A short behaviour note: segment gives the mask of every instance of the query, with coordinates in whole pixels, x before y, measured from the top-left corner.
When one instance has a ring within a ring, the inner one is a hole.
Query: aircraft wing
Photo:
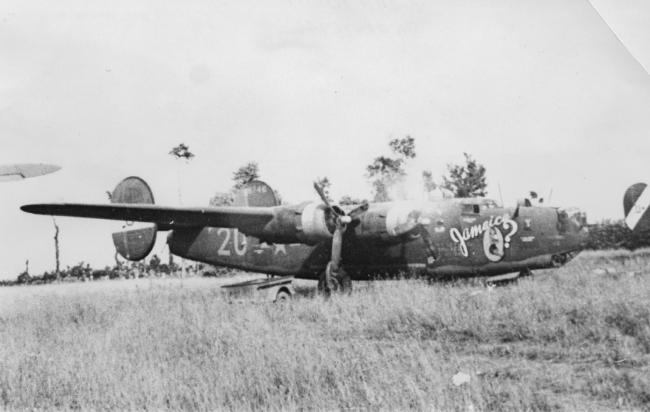
[[[61,168],[59,166],[46,164],[5,164],[0,166],[0,181],[4,181],[19,180],[55,172]]]
[[[214,227],[237,228],[244,232],[259,232],[274,216],[273,207],[235,207],[231,206],[198,208],[178,207],[168,207],[150,204],[91,204],[57,203],[52,204],[31,204],[22,206],[20,210],[36,214],[107,219],[113,220],[156,223],[163,229],[172,229],[176,227]]]

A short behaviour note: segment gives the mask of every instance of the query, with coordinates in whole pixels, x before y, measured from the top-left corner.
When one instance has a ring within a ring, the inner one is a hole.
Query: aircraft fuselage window
[[[480,206],[477,204],[466,204],[462,205],[462,213],[465,214],[478,214],[480,211]]]
[[[497,208],[498,206],[495,201],[491,200],[486,200],[479,206],[481,206],[481,210],[485,210],[490,209]]]

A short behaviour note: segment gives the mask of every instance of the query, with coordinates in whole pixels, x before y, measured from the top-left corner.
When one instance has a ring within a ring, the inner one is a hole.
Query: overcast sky
[[[650,78],[645,68],[650,67],[650,1],[594,0],[592,5],[585,0],[408,1],[190,1],[33,2],[5,0],[0,6],[0,162],[46,162],[60,164],[64,169],[46,177],[0,184],[0,277],[15,277],[29,258],[33,274],[54,267],[52,219],[19,212],[21,204],[53,201],[106,202],[106,194],[123,176],[138,175],[150,182],[158,204],[179,204],[178,185],[180,175],[182,202],[187,205],[204,205],[215,191],[229,189],[233,170],[249,161],[258,161],[263,178],[291,202],[317,198],[310,183],[319,175],[331,178],[333,195],[371,196],[363,169],[375,156],[386,153],[388,140],[408,134],[416,138],[418,156],[409,167],[411,196],[418,197],[420,172],[426,168],[441,177],[448,163],[460,162],[465,151],[487,166],[489,196],[499,199],[498,185],[508,206],[532,188],[545,195],[552,190],[552,204],[583,207],[592,220],[622,217],[621,196],[627,185],[650,177]],[[112,264],[113,250],[110,234],[116,222],[59,218],[63,264],[85,260],[97,265]],[[167,153],[182,141],[197,155],[189,165],[178,164]]]

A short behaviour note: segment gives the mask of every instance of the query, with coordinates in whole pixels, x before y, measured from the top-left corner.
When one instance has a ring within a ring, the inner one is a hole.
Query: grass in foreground
[[[354,408],[462,410],[571,410],[648,409],[650,402],[650,276],[648,252],[587,253],[563,269],[490,291],[472,285],[431,285],[418,281],[380,282],[361,284],[352,296],[337,296],[328,301],[309,297],[300,298],[287,305],[226,303],[216,286],[202,289],[173,286],[163,282],[143,290],[97,292],[85,295],[27,297],[13,308],[0,311],[0,409],[273,409],[337,409]],[[468,373],[471,382],[457,387],[451,378],[459,372]]]

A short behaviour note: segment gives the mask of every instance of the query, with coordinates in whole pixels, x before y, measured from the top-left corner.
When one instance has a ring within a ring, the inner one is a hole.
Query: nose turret
[[[586,213],[578,208],[559,208],[557,211],[557,228],[560,235],[564,235],[568,241],[575,244],[576,248],[580,248],[587,239],[588,234]]]

